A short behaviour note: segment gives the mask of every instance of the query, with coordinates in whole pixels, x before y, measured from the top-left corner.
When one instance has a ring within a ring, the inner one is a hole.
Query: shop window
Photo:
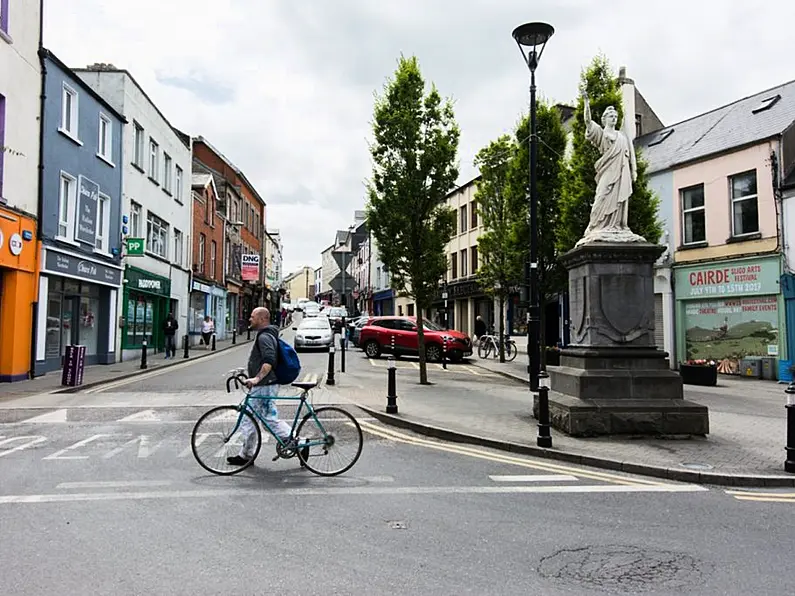
[[[206,295],[202,293],[192,292],[190,296],[190,323],[191,325],[189,331],[192,332],[200,332],[205,315],[206,303]]]
[[[4,95],[0,94],[0,148],[5,147],[5,129],[6,107],[6,100]],[[0,198],[3,197],[3,183],[4,175],[3,177],[4,167],[4,151],[0,149]]]
[[[683,242],[685,245],[706,242],[704,188],[704,184],[681,190]]]
[[[168,223],[150,212],[147,215],[147,251],[166,259],[168,255]]]
[[[148,345],[152,344],[154,305],[152,299],[141,295],[131,295],[128,299],[127,307],[126,328],[125,330],[126,336],[125,348],[131,348],[140,347],[145,339]]]
[[[45,359],[59,358],[62,353],[61,349],[62,329],[63,324],[62,315],[62,296],[56,287],[55,291],[59,293],[53,293],[53,288],[50,288],[47,305],[46,341],[45,346]]]
[[[97,354],[98,348],[98,320],[99,300],[96,298],[81,296],[80,300],[79,309],[78,343],[86,346],[86,354],[92,355]]]
[[[732,236],[736,237],[752,234],[759,232],[759,225],[757,195],[757,187],[756,170],[740,174],[730,177],[730,183],[732,214]]]

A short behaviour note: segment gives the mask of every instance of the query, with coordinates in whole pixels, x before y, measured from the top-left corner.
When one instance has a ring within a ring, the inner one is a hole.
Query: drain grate
[[[393,529],[399,530],[403,530],[407,529],[407,523],[404,521],[389,521],[388,523],[390,528]]]
[[[549,556],[541,559],[538,568],[539,574],[546,578],[585,587],[618,592],[643,592],[662,589],[677,590],[703,583],[706,565],[687,554],[630,546],[591,546],[560,550]]]

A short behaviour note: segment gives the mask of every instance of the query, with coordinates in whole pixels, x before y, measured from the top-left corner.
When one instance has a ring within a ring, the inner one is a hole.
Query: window
[[[144,167],[144,142],[145,136],[143,127],[135,121],[134,124],[134,156],[133,163],[143,170]]]
[[[414,331],[416,327],[413,323],[404,320],[403,324],[405,325],[404,330]],[[407,316],[415,316],[415,305],[410,303],[407,307]]]
[[[183,264],[183,235],[181,231],[175,228],[174,231],[174,250],[173,261],[176,265],[181,267]]]
[[[0,93],[0,148],[5,147],[5,117],[6,101],[4,96]],[[3,198],[3,178],[4,164],[4,151],[0,149],[0,198]]]
[[[163,180],[163,186],[164,190],[170,193],[172,192],[172,168],[173,164],[172,159],[169,155],[164,152],[164,163]]]
[[[467,206],[465,205],[460,208],[459,212],[460,228],[460,233],[463,233],[467,231]]]
[[[759,232],[756,170],[743,173],[730,177],[732,211],[732,236],[742,236]]]
[[[112,161],[112,122],[108,117],[101,113],[100,112],[99,122],[98,156],[108,161]]]
[[[158,168],[159,146],[155,141],[150,139],[150,162],[149,175],[153,180],[157,181],[158,172]]]
[[[60,130],[64,132],[75,139],[78,137],[78,97],[77,92],[64,82],[62,93],[62,116]]]
[[[381,282],[381,268],[379,265],[376,270],[376,286],[374,286],[378,289],[382,287]]]
[[[229,275],[231,271],[231,242],[228,236],[225,240],[225,247],[224,270],[225,275]]]
[[[204,273],[205,259],[205,253],[206,237],[202,232],[199,239],[199,253],[198,258],[199,272]]]
[[[183,182],[183,170],[178,166],[176,166],[174,195],[176,200],[181,203],[183,199],[183,188],[182,190]]]
[[[168,258],[168,223],[153,214],[150,211],[147,216],[147,251],[163,258]]]
[[[704,189],[704,184],[681,190],[682,209],[683,245],[706,242]]]
[[[109,245],[108,241],[109,237],[110,217],[110,197],[100,194],[97,206],[97,217],[96,236],[95,247],[102,251],[109,251]]]
[[[130,233],[131,237],[137,238],[141,238],[141,205],[131,201],[130,218]]]
[[[473,246],[470,250],[471,255],[470,256],[470,260],[471,270],[473,275],[477,273],[478,265],[478,248]]]
[[[60,181],[59,204],[59,211],[58,236],[62,238],[68,238],[68,232],[71,228],[70,224],[76,203],[76,179],[68,174],[61,173]]]
[[[210,275],[214,280],[216,276],[216,266],[217,248],[217,244],[215,240],[211,241],[210,270]]]
[[[478,226],[478,212],[477,205],[474,201],[470,204],[471,220],[471,228],[473,229]]]
[[[452,252],[451,257],[451,279],[455,279],[458,277],[457,272],[457,254]]]
[[[461,267],[461,277],[467,277],[468,273],[467,262],[467,251],[468,250],[464,249],[460,251]]]

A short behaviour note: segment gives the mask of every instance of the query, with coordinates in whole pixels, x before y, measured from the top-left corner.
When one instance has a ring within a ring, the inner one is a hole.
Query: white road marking
[[[16,437],[11,437],[0,441],[0,446],[10,444],[15,441],[26,439],[30,439],[28,442],[6,450],[0,451],[0,457],[10,454],[14,452],[20,451],[46,441],[48,440],[42,436],[18,436]]]
[[[489,478],[495,482],[545,482],[568,481],[576,481],[579,479],[575,476],[569,475],[490,475]]]
[[[118,422],[159,422],[160,418],[153,409],[149,409],[130,415],[118,420]]]
[[[142,481],[94,481],[72,482],[64,482],[57,485],[55,489],[80,489],[123,488],[133,488],[138,487],[142,488],[161,487],[170,486],[173,482],[166,480],[144,480]]]
[[[71,460],[88,459],[88,455],[76,456],[72,455],[68,456],[64,456],[63,454],[88,444],[101,438],[115,436],[110,434],[96,434],[98,435],[93,435],[43,458],[43,460]]]
[[[681,493],[709,491],[706,487],[691,485],[646,486],[611,485],[569,485],[563,486],[423,486],[394,487],[372,486],[348,487],[305,487],[286,489],[237,489],[233,488],[222,489],[154,491],[104,493],[92,493],[9,495],[0,496],[0,504],[16,504],[103,501],[173,499],[198,499],[247,496],[272,498],[280,496],[291,498],[299,496],[370,495],[374,496],[459,494],[467,495],[482,494],[505,494],[580,493]]]
[[[352,477],[342,476],[343,479],[363,481],[373,484],[379,483],[377,484],[391,483],[395,481],[395,478],[391,476],[350,476]],[[295,483],[318,482],[326,482],[330,479],[316,476],[300,476],[298,477],[288,477],[283,479],[283,483]]]
[[[486,374],[478,372],[471,367],[469,366],[463,366],[461,367],[468,371],[474,375],[479,376],[491,376]]]
[[[149,436],[145,435],[141,435],[104,454],[102,459],[109,459],[125,450],[126,447],[136,444],[138,444],[138,449],[137,458],[147,458],[161,446],[162,442],[158,443],[153,447],[150,446]]]
[[[63,423],[67,422],[67,409],[58,409],[58,410],[35,416],[18,422],[22,423]]]

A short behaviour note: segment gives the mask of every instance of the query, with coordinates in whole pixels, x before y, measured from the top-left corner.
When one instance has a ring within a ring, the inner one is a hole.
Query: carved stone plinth
[[[644,243],[594,243],[581,245],[563,256],[563,263],[569,269],[571,345],[562,351],[560,366],[547,368],[551,378],[550,407],[551,423],[556,428],[573,436],[589,436],[609,434],[705,434],[709,432],[708,411],[706,407],[684,400],[681,377],[669,369],[667,354],[656,347],[654,341],[654,310],[653,265],[665,247]]]

